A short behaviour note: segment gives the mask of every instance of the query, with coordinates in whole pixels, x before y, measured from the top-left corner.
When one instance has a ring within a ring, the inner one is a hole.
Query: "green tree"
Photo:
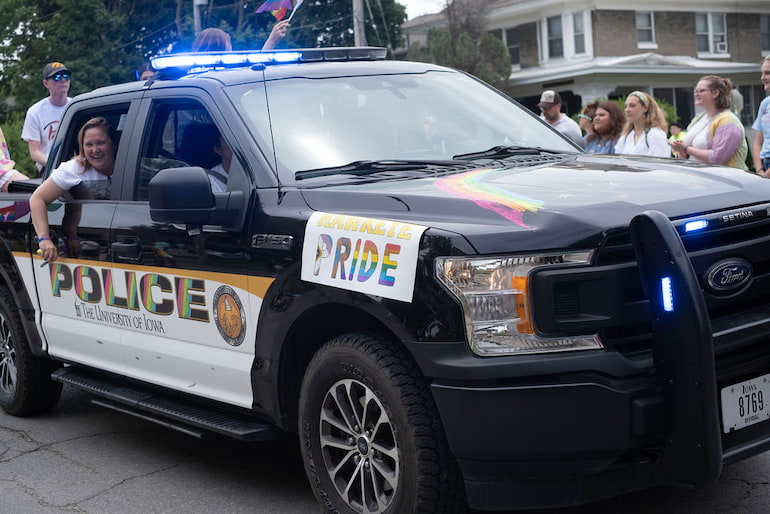
[[[287,35],[286,43],[293,47],[353,46],[354,42],[352,6],[351,0],[306,0],[301,6],[292,20],[292,28]],[[406,21],[406,8],[395,0],[369,0],[364,3],[364,19],[366,40],[369,45],[387,47],[392,50],[400,46],[402,39],[401,25]]]
[[[444,11],[448,25],[446,29],[435,27],[429,28],[426,49],[415,43],[408,49],[407,58],[414,60],[439,64],[456,68],[467,72],[495,86],[505,85],[510,74],[511,67],[509,54],[502,40],[490,33],[484,31],[486,14],[491,0],[448,0]]]
[[[134,69],[154,55],[189,50],[194,36],[192,1],[183,0],[0,0],[0,40],[4,41],[0,55],[0,121],[5,123],[7,114],[14,112],[23,114],[29,106],[47,94],[42,84],[42,69],[47,62],[62,61],[74,72],[70,95],[76,95],[99,87],[133,80]],[[292,26],[281,47],[353,46],[352,5],[350,0],[306,0],[292,19]],[[263,0],[210,0],[201,11],[201,26],[222,28],[230,33],[236,49],[260,48],[276,21],[270,13],[254,13]],[[369,44],[395,48],[401,44],[401,24],[406,20],[406,8],[395,0],[368,0],[365,12],[366,34]]]
[[[33,103],[48,94],[42,84],[42,68],[49,61],[62,61],[73,71],[73,80],[70,92],[74,95],[102,86],[129,81],[135,68],[160,48],[167,46],[177,39],[175,20],[176,0],[113,0],[0,0],[0,12],[4,13],[0,21],[0,37],[5,42],[0,57],[0,91],[5,111],[24,111]]]

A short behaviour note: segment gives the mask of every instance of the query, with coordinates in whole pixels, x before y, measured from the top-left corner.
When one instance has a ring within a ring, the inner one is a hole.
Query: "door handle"
[[[140,263],[142,259],[142,245],[138,242],[112,242],[111,249],[114,262],[125,262]]]

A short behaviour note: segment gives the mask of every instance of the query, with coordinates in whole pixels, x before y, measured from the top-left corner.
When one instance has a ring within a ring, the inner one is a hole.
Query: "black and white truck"
[[[30,223],[28,196],[39,180],[13,183],[14,190],[0,197],[0,405],[11,415],[32,415],[55,406],[64,383],[87,390],[97,403],[202,437],[212,432],[254,442],[298,433],[310,484],[324,509],[333,512],[447,512],[575,505],[660,484],[705,488],[719,477],[723,466],[770,448],[770,181],[736,169],[675,160],[585,154],[517,103],[466,74],[429,64],[385,60],[382,48],[345,48],[171,56],[155,60],[159,73],[154,80],[107,87],[77,97],[66,110],[48,165],[51,170],[77,152],[77,132],[90,117],[105,116],[119,135],[109,199],[61,199],[49,206],[50,234],[36,234]],[[213,126],[232,152],[225,192],[213,192],[208,172],[218,161],[203,133]],[[61,250],[52,264],[35,255],[39,236],[51,237]],[[64,215],[78,210],[77,245],[70,245],[61,228]]]

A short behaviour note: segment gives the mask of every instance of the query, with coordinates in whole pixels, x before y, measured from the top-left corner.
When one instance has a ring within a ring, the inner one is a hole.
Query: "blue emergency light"
[[[154,69],[160,71],[167,69],[184,69],[231,67],[241,67],[260,64],[277,64],[297,62],[303,57],[301,52],[208,52],[204,53],[197,53],[175,54],[151,58],[151,64]]]
[[[672,283],[671,277],[663,277],[661,280],[661,286],[663,309],[667,312],[673,312],[674,308],[674,301]]]
[[[228,68],[241,68],[258,65],[268,65],[307,62],[367,60],[381,60],[386,58],[388,49],[377,47],[337,47],[335,48],[317,48],[290,50],[279,50],[262,52],[250,50],[246,51],[214,52],[183,53],[158,56],[151,59],[151,66],[160,74],[160,78],[175,78],[189,73]]]
[[[685,223],[685,233],[688,233],[697,231],[702,230],[708,227],[709,223],[707,220],[696,220]]]

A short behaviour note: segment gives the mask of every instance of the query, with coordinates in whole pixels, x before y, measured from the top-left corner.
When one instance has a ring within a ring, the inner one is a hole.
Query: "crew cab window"
[[[111,127],[116,151],[120,146],[120,141],[126,121],[130,104],[122,104],[113,106],[79,110],[68,125],[68,130],[56,157],[53,169],[77,155],[79,151],[78,140],[78,134],[80,130],[87,121],[96,117],[104,117]],[[105,181],[99,181],[99,184],[84,184],[83,188],[74,188],[68,195],[75,199],[109,200],[116,197],[113,190],[116,185],[111,178]]]
[[[218,134],[218,130],[207,110],[199,102],[159,102],[154,105],[149,120],[149,129],[143,144],[139,162],[139,168],[133,200],[142,201],[148,200],[148,183],[160,170],[175,167],[200,166],[209,171],[222,161],[213,149],[214,134]]]

